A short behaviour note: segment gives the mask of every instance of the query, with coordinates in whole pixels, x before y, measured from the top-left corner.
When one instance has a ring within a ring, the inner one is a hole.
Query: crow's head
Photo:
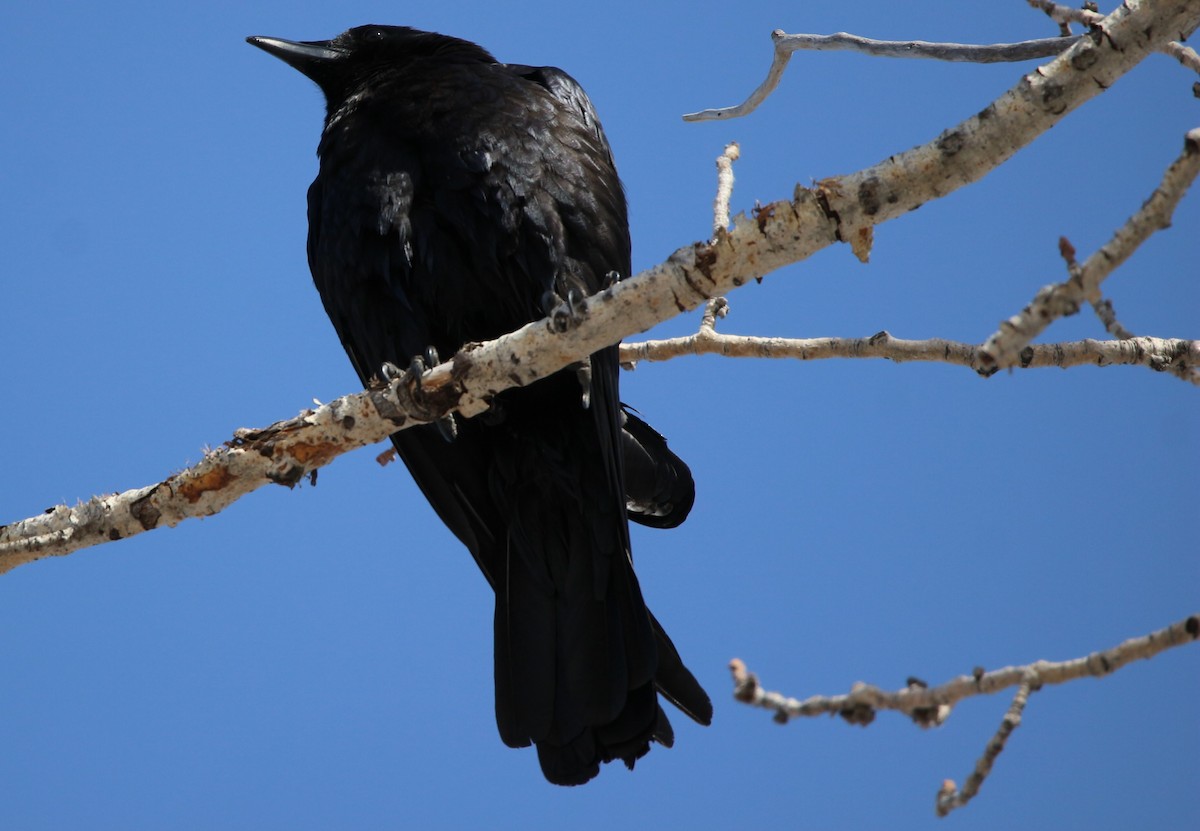
[[[447,63],[470,62],[495,63],[495,59],[484,49],[468,41],[407,27],[378,25],[363,25],[348,30],[328,41],[295,41],[259,36],[248,37],[247,42],[282,60],[311,79],[322,89],[331,108],[337,107],[370,82],[382,76],[401,74],[412,63],[426,59],[433,59]]]

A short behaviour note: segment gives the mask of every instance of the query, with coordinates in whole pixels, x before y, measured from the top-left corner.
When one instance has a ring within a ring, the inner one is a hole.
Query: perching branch
[[[892,710],[902,713],[924,728],[939,726],[945,722],[958,702],[977,695],[995,693],[1014,686],[1020,687],[1018,697],[963,790],[959,792],[952,781],[945,782],[938,797],[938,814],[942,815],[968,801],[978,789],[1011,732],[1017,725],[1028,694],[1042,686],[1107,675],[1137,660],[1148,659],[1168,649],[1200,640],[1200,612],[1148,635],[1131,639],[1105,651],[1062,662],[1037,661],[1024,666],[1010,666],[988,672],[979,667],[969,675],[959,676],[938,687],[929,687],[916,679],[910,679],[906,687],[893,692],[860,682],[853,685],[849,693],[831,696],[813,696],[802,701],[762,689],[757,677],[738,658],[730,662],[735,699],[752,706],[772,711],[777,722],[783,723],[800,716],[839,715],[850,724],[869,725],[879,710]]]
[[[577,311],[579,323],[565,334],[538,321],[486,344],[470,344],[451,360],[423,374],[419,392],[408,382],[396,381],[389,392],[359,393],[263,430],[242,431],[195,466],[157,484],[113,496],[99,497],[72,508],[61,506],[0,529],[0,572],[47,555],[61,554],[218,511],[242,495],[268,483],[293,484],[345,451],[382,439],[398,429],[457,411],[467,418],[485,412],[493,395],[509,387],[526,385],[559,370],[593,352],[722,295],[756,277],[804,259],[835,242],[848,242],[859,259],[868,259],[874,225],[902,215],[928,201],[976,181],[1086,101],[1100,93],[1174,33],[1190,29],[1200,20],[1200,4],[1186,0],[1131,0],[1103,21],[1103,36],[1081,38],[1065,54],[1030,74],[980,113],[929,142],[854,174],[822,180],[815,189],[797,188],[792,199],[765,205],[751,218],[739,217],[732,230],[712,242],[684,246],[661,264],[587,299]]]

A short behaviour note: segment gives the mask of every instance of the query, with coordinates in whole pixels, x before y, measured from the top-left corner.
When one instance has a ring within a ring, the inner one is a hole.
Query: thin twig
[[[791,57],[798,50],[816,51],[847,50],[874,56],[898,58],[922,58],[951,61],[982,63],[1024,61],[1058,55],[1076,42],[1077,37],[1052,38],[1013,43],[979,45],[917,41],[881,41],[846,33],[835,33],[830,35],[790,34],[775,29],[771,34],[774,50],[773,59],[766,78],[754,92],[740,105],[685,114],[682,119],[689,122],[729,119],[746,115],[756,109],[776,88]]]
[[[1195,72],[1200,73],[1200,55],[1193,49],[1173,40],[1165,45],[1161,50],[1166,54],[1177,59],[1183,66]]]
[[[1030,671],[1020,685],[996,732],[986,745],[985,750],[960,791],[953,780],[945,779],[938,793],[935,805],[936,814],[942,818],[953,810],[965,806],[977,793],[991,771],[995,761],[1004,748],[1013,731],[1020,725],[1022,715],[1031,692],[1040,688],[1040,682],[1036,671]]]
[[[1031,670],[1036,672],[1044,685],[1060,684],[1088,677],[1100,677],[1115,671],[1136,660],[1148,659],[1168,649],[1193,642],[1200,636],[1200,612],[1148,635],[1130,639],[1108,650],[1061,662],[1038,661],[1024,666],[1010,666],[988,672],[978,669],[970,675],[959,676],[936,688],[912,684],[892,692],[864,683],[855,683],[848,694],[828,696],[813,696],[802,701],[763,689],[755,675],[738,658],[731,661],[735,698],[752,706],[770,711],[786,721],[798,717],[810,717],[827,714],[839,715],[856,723],[869,723],[878,710],[898,711],[918,721],[915,714],[942,706],[953,706],[963,699],[983,694],[991,694],[1020,684]],[[863,713],[869,713],[871,717],[863,719]]]
[[[885,331],[863,338],[785,338],[735,335],[715,332],[706,315],[695,335],[622,344],[620,355],[623,365],[630,365],[642,361],[664,361],[687,355],[717,355],[736,358],[782,358],[806,361],[839,358],[880,358],[899,363],[911,361],[944,363],[969,368],[985,376],[995,373],[982,362],[982,346],[941,339],[911,340],[896,338]],[[1105,341],[1087,339],[1077,342],[1028,345],[1021,353],[1018,368],[1065,368],[1088,365],[1101,366],[1145,366],[1158,371],[1167,371],[1200,385],[1195,369],[1200,366],[1200,341],[1137,337],[1125,340]],[[729,304],[724,304],[715,316],[725,317]]]
[[[734,183],[733,164],[740,156],[740,148],[737,142],[731,142],[725,146],[724,151],[716,158],[717,176],[717,190],[714,202],[713,237],[714,241],[722,234],[728,232],[730,221],[730,205]]]
[[[772,712],[776,723],[786,723],[795,717],[810,717],[827,714],[840,716],[849,723],[865,726],[872,723],[878,710],[900,711],[920,727],[938,726],[946,721],[952,708],[963,699],[1015,687],[1020,689],[1000,727],[961,793],[951,780],[944,783],[938,797],[938,815],[965,804],[978,789],[1011,732],[1018,725],[1029,694],[1042,685],[1060,684],[1088,677],[1103,677],[1137,660],[1146,660],[1168,649],[1196,642],[1200,637],[1200,612],[1147,635],[1133,638],[1107,650],[1061,662],[1038,661],[1022,666],[1010,666],[988,672],[981,667],[933,688],[912,678],[904,688],[891,692],[861,682],[854,684],[847,695],[813,696],[803,701],[763,689],[758,678],[739,658],[730,661],[734,699]]]
[[[1107,331],[1115,337],[1124,340],[1134,339],[1136,335],[1124,327],[1116,317],[1115,310],[1110,299],[1103,298],[1099,300],[1094,300],[1091,305]],[[1195,370],[1200,367],[1192,366],[1192,376],[1196,375]],[[1200,378],[1194,378],[1195,383],[1200,383]]]

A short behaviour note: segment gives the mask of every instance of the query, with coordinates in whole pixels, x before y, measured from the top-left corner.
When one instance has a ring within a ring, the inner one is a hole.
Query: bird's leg
[[[432,346],[428,346],[423,356],[417,355],[413,357],[406,372],[390,362],[384,362],[381,373],[385,381],[390,384],[395,380],[405,377],[412,385],[415,396],[420,396],[422,387],[421,378],[427,369],[440,363],[440,359],[437,350]],[[441,436],[449,443],[457,437],[457,425],[453,412],[432,422],[436,427]]]
[[[565,300],[553,291],[547,291],[542,297],[542,308],[547,317],[548,326],[552,331],[560,334],[566,332],[578,325],[583,320],[583,306],[584,298],[574,289],[569,289]],[[585,410],[590,407],[591,387],[591,363],[590,357],[566,367],[574,370],[582,390],[582,404]]]
[[[551,331],[561,334],[566,332],[578,325],[583,319],[583,311],[584,297],[574,289],[569,289],[565,300],[554,291],[548,291],[543,294],[541,301],[543,312],[548,317],[548,325]]]
[[[622,277],[619,272],[614,270],[607,272],[604,276],[604,281],[602,289],[607,289],[611,288],[621,281]]]
[[[589,409],[590,404],[592,377],[592,370],[590,356],[572,365],[575,371],[577,379],[582,389],[582,404],[584,409]]]

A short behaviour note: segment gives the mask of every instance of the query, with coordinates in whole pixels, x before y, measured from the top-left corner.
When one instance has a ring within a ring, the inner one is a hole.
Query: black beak
[[[250,36],[246,40],[251,44],[278,58],[319,84],[325,68],[346,58],[348,54],[345,50],[332,46],[330,41],[298,42],[275,38],[259,36]]]

